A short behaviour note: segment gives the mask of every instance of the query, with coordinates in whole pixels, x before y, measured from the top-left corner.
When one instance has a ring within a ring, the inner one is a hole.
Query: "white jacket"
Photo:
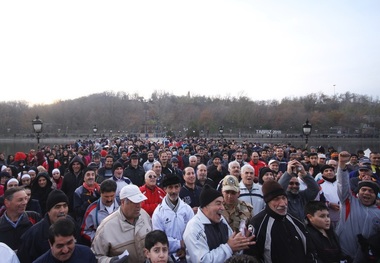
[[[176,253],[177,250],[181,248],[180,241],[183,240],[183,235],[185,228],[187,224],[194,215],[194,213],[191,207],[179,198],[178,197],[179,206],[176,213],[166,204],[166,196],[161,203],[157,207],[154,211],[152,216],[152,220],[153,230],[161,230],[165,232],[168,238],[169,244],[169,254]]]
[[[215,249],[210,250],[207,242],[207,238],[205,232],[204,224],[211,224],[211,222],[203,213],[199,208],[197,213],[189,222],[186,227],[183,237],[186,247],[186,257],[187,263],[219,263],[224,262],[233,255],[233,251],[227,243],[221,244]],[[229,237],[234,233],[223,216],[222,215],[222,222],[227,225],[228,229],[228,235]]]

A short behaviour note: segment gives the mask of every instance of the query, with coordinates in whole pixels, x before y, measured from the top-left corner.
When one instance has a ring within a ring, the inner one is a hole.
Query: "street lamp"
[[[223,139],[223,134],[224,130],[223,126],[220,126],[219,129],[219,131],[221,139]]]
[[[43,123],[41,119],[40,120],[38,114],[35,119],[32,122],[33,127],[34,131],[37,135],[37,148],[39,151],[40,145],[39,147],[40,139],[40,134],[42,131]]]
[[[93,130],[92,128],[95,138],[96,136],[96,134],[98,130],[96,123],[93,127]]]
[[[305,123],[304,123],[302,127],[303,133],[305,136],[305,149],[309,148],[308,147],[308,138],[311,133],[312,129],[312,125],[309,123],[308,118]]]

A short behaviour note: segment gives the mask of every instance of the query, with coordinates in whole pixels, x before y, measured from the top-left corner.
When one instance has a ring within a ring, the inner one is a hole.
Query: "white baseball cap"
[[[120,198],[121,200],[127,198],[134,203],[140,203],[145,200],[147,199],[147,197],[141,193],[140,189],[135,185],[131,184],[123,187],[120,192]]]

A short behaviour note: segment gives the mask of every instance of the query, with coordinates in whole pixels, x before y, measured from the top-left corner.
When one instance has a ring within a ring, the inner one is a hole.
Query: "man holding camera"
[[[304,210],[306,203],[310,201],[315,199],[319,191],[319,187],[317,183],[311,175],[307,172],[305,170],[302,164],[296,160],[293,160],[289,162],[288,161],[287,170],[279,180],[279,184],[285,189],[287,189],[286,193],[288,200],[288,212],[295,217],[303,221],[305,217]],[[301,177],[302,181],[306,184],[307,188],[304,190],[300,190],[300,184],[297,176]]]

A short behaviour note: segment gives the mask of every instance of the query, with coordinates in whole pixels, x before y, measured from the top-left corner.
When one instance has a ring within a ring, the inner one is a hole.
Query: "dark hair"
[[[318,211],[328,210],[328,208],[324,202],[318,201],[309,201],[305,206],[304,210],[306,215],[308,214],[313,215]]]
[[[5,200],[12,201],[13,197],[13,196],[16,192],[23,191],[24,191],[24,188],[20,186],[12,188],[10,188],[5,191],[4,196],[3,196]]]
[[[116,182],[113,180],[105,180],[101,183],[100,187],[100,191],[101,193],[110,192],[116,192],[117,186]]]
[[[74,221],[68,218],[63,218],[58,220],[55,223],[50,226],[49,230],[48,239],[51,245],[53,245],[55,241],[55,237],[61,236],[65,237],[74,236],[75,230],[75,226]]]
[[[314,156],[318,156],[319,155],[315,152],[312,152],[308,154],[308,157]]]
[[[160,243],[168,245],[168,240],[167,236],[164,231],[158,230],[153,230],[146,235],[145,240],[145,248],[149,250],[157,243],[160,242]]]
[[[253,256],[242,254],[238,254],[240,255],[234,255],[226,260],[225,263],[259,263],[259,261],[255,258]]]

